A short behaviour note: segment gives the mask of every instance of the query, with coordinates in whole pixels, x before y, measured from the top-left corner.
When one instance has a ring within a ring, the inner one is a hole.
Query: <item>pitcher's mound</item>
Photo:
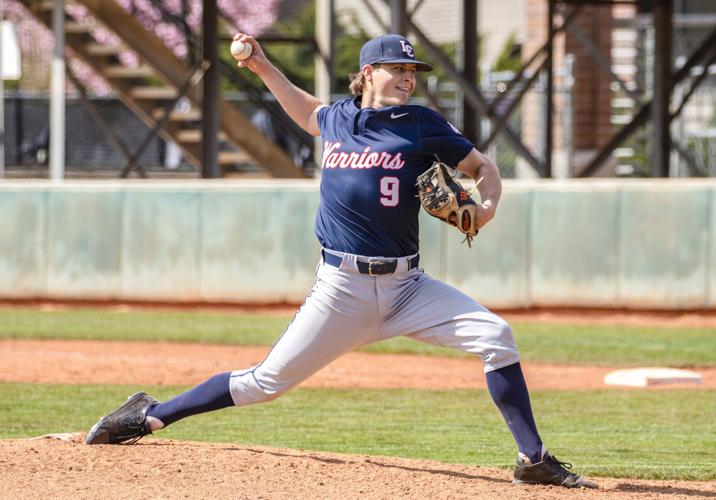
[[[568,490],[558,487],[511,485],[511,471],[484,467],[448,464],[433,461],[327,453],[244,445],[171,441],[147,438],[135,445],[86,445],[74,433],[69,439],[0,440],[0,476],[3,481],[1,498],[50,498],[61,499],[98,498],[183,498],[342,499],[391,499],[396,498],[429,499],[437,498],[554,499],[596,498],[600,499],[687,498],[697,496],[716,496],[716,484],[712,482],[644,481],[596,478],[601,490]]]

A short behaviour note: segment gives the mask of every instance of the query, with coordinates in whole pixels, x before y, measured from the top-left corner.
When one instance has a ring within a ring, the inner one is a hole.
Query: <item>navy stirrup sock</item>
[[[521,368],[520,362],[486,373],[487,385],[493,400],[501,413],[517,443],[519,451],[528,457],[533,464],[541,461],[542,442],[536,427],[531,407],[529,395]]]
[[[231,372],[225,372],[213,376],[206,381],[166,402],[157,404],[148,410],[147,415],[161,420],[167,426],[185,417],[228,407],[234,405],[230,392],[230,380]]]

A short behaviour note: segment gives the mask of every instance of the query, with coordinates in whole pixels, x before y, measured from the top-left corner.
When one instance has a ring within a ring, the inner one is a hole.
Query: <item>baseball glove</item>
[[[466,190],[457,180],[455,170],[440,162],[435,162],[432,166],[417,178],[416,186],[421,204],[428,214],[438,218],[460,230],[465,236],[465,240],[471,248],[471,240],[478,234],[477,219],[477,205]]]

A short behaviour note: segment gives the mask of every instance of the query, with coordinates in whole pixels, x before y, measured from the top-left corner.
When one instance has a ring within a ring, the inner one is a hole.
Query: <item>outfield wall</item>
[[[132,181],[0,182],[0,298],[100,299],[171,301],[213,301],[247,303],[302,302],[313,281],[320,250],[312,230],[318,199],[316,181]],[[458,232],[422,213],[421,262],[427,272],[458,287],[489,307],[569,306],[687,309],[716,308],[716,182],[708,180],[578,180],[570,181],[505,181],[503,198],[496,219],[478,235],[470,251]]]

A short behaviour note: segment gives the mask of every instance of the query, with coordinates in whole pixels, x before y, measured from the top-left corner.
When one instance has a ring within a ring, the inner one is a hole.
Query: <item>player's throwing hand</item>
[[[237,61],[237,66],[240,68],[247,68],[255,73],[260,75],[263,70],[265,70],[269,63],[259,43],[252,36],[242,33],[238,33],[233,37],[233,41],[239,41],[251,46],[250,56],[244,59],[239,59],[235,54],[234,57]]]

